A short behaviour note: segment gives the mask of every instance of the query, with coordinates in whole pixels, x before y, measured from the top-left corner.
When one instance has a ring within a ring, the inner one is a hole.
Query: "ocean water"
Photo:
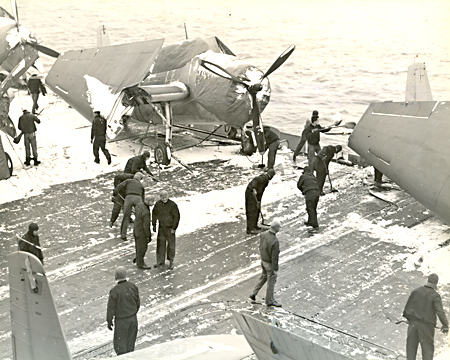
[[[450,1],[446,0],[367,0],[343,1],[317,0],[237,1],[197,0],[193,1],[173,0],[18,0],[20,22],[34,32],[42,44],[61,52],[71,50],[96,46],[96,28],[103,24],[108,30],[112,44],[160,38],[166,38],[166,45],[185,39],[185,26],[189,38],[217,36],[237,55],[252,62],[264,72],[290,44],[296,44],[296,50],[287,62],[269,77],[272,88],[271,101],[262,115],[265,123],[289,132],[301,132],[305,121],[314,109],[318,109],[324,122],[339,110],[344,121],[358,121],[370,102],[387,100],[404,101],[407,67],[415,61],[426,62],[433,96],[437,100],[450,100]],[[51,66],[53,59],[43,55],[42,59],[46,72]],[[2,0],[0,5],[10,11],[10,2]]]

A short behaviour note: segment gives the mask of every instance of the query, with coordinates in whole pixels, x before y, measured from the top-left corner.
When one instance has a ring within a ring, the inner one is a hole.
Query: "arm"
[[[108,329],[111,330],[112,330],[113,324],[113,319],[115,315],[116,304],[116,300],[112,293],[112,291],[110,291],[109,297],[107,305],[107,317],[106,317]]]
[[[278,263],[280,250],[279,249],[279,243],[280,242],[276,241],[273,246],[272,249],[272,261],[273,269],[274,271],[278,271],[279,267],[279,265]]]
[[[41,123],[40,119],[36,116],[34,114],[33,118],[34,116],[34,121],[39,124]]]
[[[442,329],[444,332],[444,330],[448,331],[449,327],[449,324],[444,311],[442,303],[441,297],[438,293],[437,295],[433,300],[433,302],[436,313],[440,320],[442,324]]]
[[[172,215],[174,219],[173,230],[174,231],[176,230],[179,224],[180,218],[180,213],[178,207],[174,202],[173,204],[174,206],[172,208]]]
[[[156,224],[158,213],[158,202],[156,202],[152,210],[152,213],[151,218],[153,231],[156,231]]]
[[[146,213],[143,220],[144,231],[148,242],[152,241],[151,240],[151,233],[150,229],[151,221],[151,213],[149,209],[148,217]]]
[[[92,123],[91,132],[91,142],[94,138],[94,132],[96,125],[96,120],[95,117]]]

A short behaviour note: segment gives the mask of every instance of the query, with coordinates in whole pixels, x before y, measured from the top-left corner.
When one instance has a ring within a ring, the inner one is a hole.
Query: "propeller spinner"
[[[265,142],[263,130],[263,125],[258,104],[257,103],[257,93],[262,90],[263,87],[261,83],[262,81],[280,67],[289,57],[295,49],[295,45],[291,45],[280,55],[264,74],[262,78],[256,83],[252,83],[247,79],[242,79],[232,74],[225,69],[211,62],[205,60],[201,60],[201,65],[205,68],[218,76],[228,79],[233,82],[241,84],[246,88],[250,95],[252,100],[252,107],[249,118],[252,122],[253,127],[253,131],[255,135],[257,148],[260,154],[265,153]]]

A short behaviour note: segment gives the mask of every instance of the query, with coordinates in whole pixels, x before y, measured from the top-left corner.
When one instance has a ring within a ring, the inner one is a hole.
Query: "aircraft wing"
[[[116,95],[125,88],[136,85],[142,81],[148,73],[164,42],[164,39],[152,40],[104,47],[70,51],[60,55],[50,70],[46,78],[46,84],[59,96],[90,121],[93,117],[93,110],[100,110],[105,114],[107,108],[111,109],[112,105],[102,107],[98,95],[104,93],[103,100],[109,95]]]

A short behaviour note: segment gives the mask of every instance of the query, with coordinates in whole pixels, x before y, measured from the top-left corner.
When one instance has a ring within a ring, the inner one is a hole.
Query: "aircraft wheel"
[[[155,149],[154,154],[155,159],[158,164],[167,165],[170,163],[170,149],[168,146],[164,145],[158,144]]]
[[[7,166],[9,170],[10,176],[12,176],[13,172],[13,163],[8,153],[5,152],[6,159],[7,163]]]

